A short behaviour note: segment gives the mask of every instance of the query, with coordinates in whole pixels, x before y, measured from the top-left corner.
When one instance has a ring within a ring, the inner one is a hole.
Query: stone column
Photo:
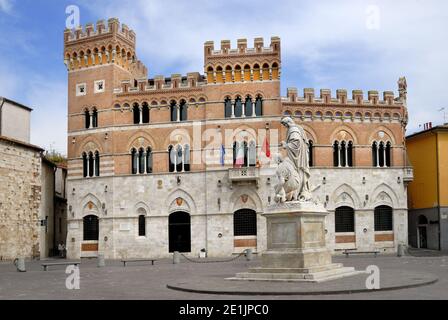
[[[383,167],[386,168],[387,168],[386,155],[386,146],[384,143],[383,148],[383,156],[384,154],[383,158],[384,160]]]
[[[143,109],[140,105],[139,110],[139,124],[142,124],[143,122]]]
[[[231,111],[231,118],[235,118],[235,102],[231,103],[232,106]]]
[[[348,143],[346,143],[345,150],[345,163],[346,161],[345,167],[347,168],[349,167],[348,154]]]
[[[269,68],[269,80],[272,80],[272,68]]]
[[[92,62],[92,66],[95,66],[96,62],[95,64],[95,54],[92,54],[91,56]]]
[[[341,167],[341,155],[342,157],[341,150],[341,144],[338,144],[338,154],[337,152],[338,156],[338,167]]]
[[[377,167],[378,168],[380,168],[379,155],[379,149],[380,145],[378,142],[376,150]]]
[[[177,118],[177,122],[180,122],[181,121],[180,116],[180,107],[178,106],[176,106],[176,112]]]
[[[252,117],[256,117],[256,101],[254,102],[252,102]]]

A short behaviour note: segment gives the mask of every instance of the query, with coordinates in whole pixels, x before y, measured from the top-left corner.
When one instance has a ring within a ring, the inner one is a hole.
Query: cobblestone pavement
[[[448,299],[448,256],[417,257],[413,256],[400,257],[384,256],[374,257],[354,256],[349,258],[341,257],[335,257],[334,262],[344,263],[345,266],[352,266],[359,270],[365,270],[368,265],[377,265],[380,269],[389,270],[429,273],[440,278],[437,283],[428,286],[390,291],[335,295],[303,296],[250,296],[208,295],[174,291],[167,288],[166,284],[187,279],[208,279],[212,277],[231,277],[237,273],[246,271],[248,267],[253,267],[259,265],[259,260],[255,260],[248,262],[243,257],[233,262],[221,263],[191,263],[182,258],[180,264],[175,265],[168,259],[157,261],[153,267],[150,263],[134,263],[125,267],[118,261],[106,261],[106,268],[97,268],[97,260],[83,260],[80,269],[80,290],[67,290],[65,283],[68,276],[65,272],[65,266],[55,266],[44,272],[40,261],[27,262],[27,272],[21,273],[17,272],[13,264],[4,262],[0,264],[0,300],[21,299],[67,300],[72,299],[139,299],[161,300],[184,299],[188,300],[215,299],[242,299],[246,300],[255,299],[385,299],[416,299],[420,300],[429,299]],[[260,287],[267,286],[262,281]]]

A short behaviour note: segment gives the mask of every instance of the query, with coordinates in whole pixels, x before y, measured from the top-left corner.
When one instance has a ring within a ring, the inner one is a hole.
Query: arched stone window
[[[186,172],[189,172],[190,170],[190,147],[189,145],[185,145],[184,148],[184,160],[183,162],[184,166],[183,170]]]
[[[333,145],[333,152],[334,166],[337,167],[352,167],[353,165],[353,143],[352,141],[348,141],[342,140],[344,141],[335,141]]]
[[[150,147],[149,146],[146,150],[146,173],[152,173],[153,171],[153,159],[152,148]]]
[[[170,109],[171,121],[174,122],[178,121],[178,109],[176,101],[172,100],[170,104]]]
[[[313,167],[314,166],[314,162],[313,151],[314,145],[312,140],[309,140],[309,153],[308,151],[309,155],[309,167]]]
[[[188,172],[191,170],[190,165],[190,147],[188,144],[184,146],[179,145],[175,146],[170,145],[168,148],[169,158],[169,172]]]
[[[263,100],[261,96],[257,96],[255,103],[255,116],[260,117],[263,115]]]
[[[149,108],[148,103],[144,102],[142,105],[142,123],[144,123],[146,124],[150,122],[150,112]]]
[[[94,157],[92,152],[89,152],[88,161],[88,167],[89,177],[93,177],[94,175]]]
[[[375,208],[374,213],[374,230],[377,231],[393,231],[393,210],[391,207],[387,206],[379,206]]]
[[[391,166],[391,142],[375,141],[372,144],[372,152],[373,166],[378,168],[389,167]]]
[[[145,170],[145,152],[143,148],[140,148],[138,154],[138,164],[139,162],[138,170],[140,174],[144,174]]]
[[[140,108],[138,104],[139,103],[134,103],[133,106],[133,123],[135,124],[139,124],[141,123],[140,118]]]
[[[242,117],[243,108],[242,101],[241,97],[237,97],[235,101],[234,113],[235,117]]]
[[[96,108],[93,108],[92,115],[92,126],[93,128],[97,128],[98,126],[98,112]]]
[[[244,116],[252,116],[254,111],[252,107],[252,99],[249,95],[248,97],[247,95],[244,107]]]
[[[344,206],[336,208],[335,213],[335,233],[353,232],[355,231],[354,210],[353,208]]]
[[[93,215],[90,215],[83,218],[83,240],[86,241],[98,241],[99,239],[99,222],[98,217]]]
[[[85,151],[82,155],[83,161],[83,176],[84,178],[88,177],[88,158],[86,153]]]
[[[180,102],[179,109],[179,114],[178,118],[181,119],[178,121],[187,121],[188,119],[188,106],[185,100],[181,100]]]
[[[146,219],[145,215],[139,215],[138,220],[138,235],[142,237],[146,236]]]
[[[88,109],[86,109],[84,113],[85,119],[85,128],[88,129],[90,128],[91,120],[90,113]]]
[[[131,153],[131,166],[132,174],[137,174],[138,172],[138,159],[137,152],[135,148],[132,148]]]
[[[176,153],[174,148],[171,144],[168,148],[169,160],[169,172],[175,172],[175,170],[176,164],[175,166],[176,160]]]
[[[95,164],[94,168],[95,166],[95,176],[99,177],[100,175],[100,156],[98,151],[96,151],[95,154],[95,158],[94,160]]]
[[[247,209],[243,209],[235,212],[234,215],[234,236],[257,236],[257,216],[255,211]]]
[[[227,97],[224,102],[225,112],[225,118],[231,118],[233,114],[232,109],[233,108],[232,104],[232,100],[229,98],[231,97]]]
[[[257,149],[255,141],[251,140],[249,144],[248,155],[248,165],[251,167],[255,167],[257,162]]]

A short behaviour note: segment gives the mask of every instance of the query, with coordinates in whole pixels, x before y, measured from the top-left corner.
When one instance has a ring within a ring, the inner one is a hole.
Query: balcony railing
[[[259,168],[255,167],[243,167],[241,168],[233,168],[229,169],[229,181],[233,182],[248,181],[258,181],[260,176],[259,172]]]

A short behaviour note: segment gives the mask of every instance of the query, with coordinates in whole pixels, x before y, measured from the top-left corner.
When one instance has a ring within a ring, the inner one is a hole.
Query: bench
[[[79,266],[81,262],[49,262],[47,263],[42,263],[42,267],[44,268],[44,271],[47,271],[49,266],[56,266],[63,265],[67,266],[70,265]]]
[[[358,251],[346,250],[342,253],[345,254],[347,259],[350,254],[374,254],[376,258],[377,256],[377,254],[381,252],[378,251]]]
[[[130,262],[151,262],[153,266],[156,263],[154,262],[158,260],[156,259],[124,259],[120,261],[122,262],[124,267],[126,267],[126,264]]]

